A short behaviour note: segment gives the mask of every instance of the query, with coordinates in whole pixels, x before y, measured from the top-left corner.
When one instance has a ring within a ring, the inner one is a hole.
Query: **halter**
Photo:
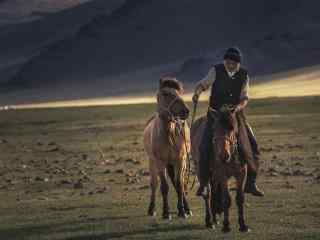
[[[164,106],[158,105],[159,109],[160,108],[169,114],[169,120],[171,121],[175,121],[179,119],[179,117],[174,116],[173,112],[172,114],[172,109],[171,109],[175,102],[179,99],[180,99],[180,98],[174,90],[167,88],[165,88],[161,90],[158,94],[158,97],[161,92],[166,92],[175,96],[173,100],[166,106]]]
[[[232,149],[231,154],[232,156],[238,149],[238,141],[236,136],[226,137],[228,136],[216,136],[212,138],[212,143],[215,143],[217,139],[225,139],[229,142],[232,147],[233,145]],[[219,112],[215,109],[209,106],[209,109],[208,110],[214,113],[218,113]]]
[[[183,138],[184,142],[184,146],[187,156],[188,171],[187,180],[187,185],[189,182],[191,170],[191,156],[187,145],[187,141],[185,131],[185,125],[187,121],[188,120],[184,120],[177,116],[174,116],[171,109],[174,104],[180,97],[174,89],[168,88],[164,88],[159,91],[157,95],[159,99],[159,95],[164,92],[171,94],[175,96],[173,100],[166,106],[163,106],[158,104],[158,114],[160,109],[163,110],[168,113],[169,116],[168,121],[175,124],[175,133],[174,131],[175,136],[179,136]],[[176,148],[178,147],[176,142],[174,136],[170,134],[169,137],[169,141],[171,145],[172,146]]]
[[[215,143],[217,139],[225,139],[229,142],[232,147],[233,145],[232,149],[231,154],[232,155],[237,151],[238,147],[238,141],[236,137],[235,138],[235,142],[234,139],[231,138],[233,137],[221,136],[217,136],[212,138],[212,142]]]

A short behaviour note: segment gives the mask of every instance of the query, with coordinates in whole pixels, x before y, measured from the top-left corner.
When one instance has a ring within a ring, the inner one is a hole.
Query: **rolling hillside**
[[[257,76],[280,72],[313,65],[319,63],[320,49],[318,45],[320,38],[320,16],[317,9],[320,5],[318,1],[312,0],[307,3],[300,0],[268,1],[256,1],[250,0],[245,2],[209,0],[197,1],[186,0],[174,1],[129,0],[113,11],[99,14],[89,21],[81,25],[76,33],[39,49],[39,53],[20,66],[18,71],[6,81],[5,89],[19,94],[11,102],[29,102],[49,100],[73,99],[143,93],[153,90],[160,76],[169,74],[176,76],[190,85],[203,76],[210,65],[221,59],[224,49],[231,45],[236,45],[243,49],[246,64],[250,69],[251,75]],[[258,81],[258,76],[253,80]]]

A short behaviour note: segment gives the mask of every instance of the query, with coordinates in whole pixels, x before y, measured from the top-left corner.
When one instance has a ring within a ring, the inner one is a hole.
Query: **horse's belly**
[[[247,165],[246,167],[246,165],[242,165],[237,163],[233,163],[229,165],[226,168],[226,173],[228,177],[228,178],[233,177],[237,177],[245,173]]]

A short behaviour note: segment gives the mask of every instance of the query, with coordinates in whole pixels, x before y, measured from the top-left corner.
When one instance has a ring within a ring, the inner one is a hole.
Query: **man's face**
[[[226,68],[229,72],[235,72],[239,69],[240,65],[241,64],[237,62],[230,59],[225,59],[224,62],[224,64]]]

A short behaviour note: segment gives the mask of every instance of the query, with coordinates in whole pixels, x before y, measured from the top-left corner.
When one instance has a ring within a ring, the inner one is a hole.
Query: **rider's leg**
[[[210,144],[212,136],[211,126],[211,122],[207,121],[203,134],[200,145],[200,153],[199,166],[200,180],[199,178],[200,185],[199,189],[197,191],[197,196],[204,196],[206,195],[207,187],[209,181],[210,175],[210,168],[209,164],[210,154]]]
[[[254,157],[257,160],[259,160],[260,156],[260,153],[258,144],[252,129],[248,122],[246,120],[246,127],[247,133],[251,146]]]
[[[257,177],[257,172],[250,168],[248,168],[247,178],[245,188],[245,192],[247,193],[251,193],[252,195],[261,197],[264,196],[264,192],[258,188],[256,181]]]
[[[246,184],[245,188],[245,192],[253,194],[255,196],[264,196],[264,192],[258,188],[256,181],[257,177],[257,170],[252,169],[252,167],[248,166],[248,171]],[[259,161],[260,157],[260,153],[259,149],[258,144],[255,137],[251,127],[250,126],[248,122],[246,122],[246,128],[249,140],[251,145],[252,151],[253,153],[254,161]]]

